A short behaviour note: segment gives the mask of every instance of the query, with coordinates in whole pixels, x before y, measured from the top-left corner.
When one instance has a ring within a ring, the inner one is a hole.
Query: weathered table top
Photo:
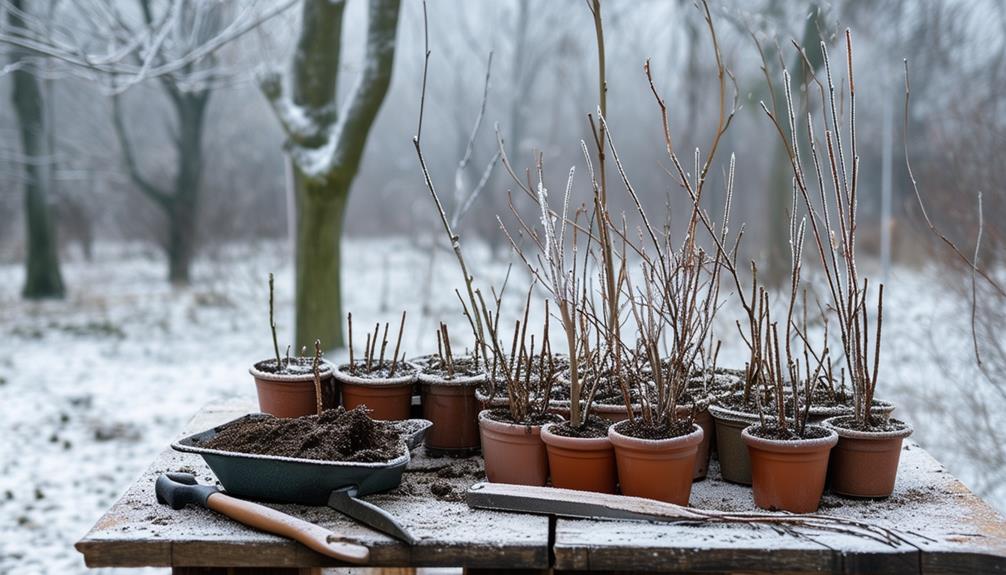
[[[815,532],[795,533],[742,525],[693,525],[558,519],[469,509],[462,500],[466,487],[482,478],[481,459],[431,459],[418,450],[398,490],[366,498],[391,512],[421,540],[411,548],[356,523],[327,508],[281,505],[275,507],[370,545],[374,566],[461,566],[477,568],[615,571],[789,571],[831,573],[895,572],[954,573],[1006,573],[1006,520],[971,492],[914,442],[905,442],[895,493],[885,501],[850,500],[826,494],[820,512],[824,514],[858,519],[897,530],[907,542],[894,546],[847,534]],[[167,449],[77,545],[89,566],[155,566],[306,567],[336,564],[296,543],[255,531],[203,509],[190,507],[178,512],[157,504],[153,493],[154,480],[162,472],[187,470],[209,484],[215,480],[199,456],[168,450]],[[708,479],[694,485],[690,504],[700,508],[740,511],[755,510],[750,489],[720,481],[714,460]],[[254,409],[248,403],[226,403],[207,406],[187,425],[186,434],[204,430]]]

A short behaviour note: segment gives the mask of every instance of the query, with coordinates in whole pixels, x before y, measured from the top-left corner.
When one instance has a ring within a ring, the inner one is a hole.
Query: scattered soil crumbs
[[[219,430],[217,435],[202,446],[208,448],[241,453],[259,454],[328,461],[373,462],[386,461],[401,456],[406,450],[400,431],[385,422],[371,420],[364,407],[360,406],[348,412],[341,407],[325,411],[321,416],[313,415],[287,419],[272,416],[241,420]]]
[[[687,435],[693,431],[693,424],[685,420],[678,420],[672,424],[662,423],[658,425],[648,425],[639,419],[636,419],[622,424],[618,426],[617,431],[625,435],[636,438],[653,440],[668,439]]]
[[[269,359],[255,363],[254,368],[262,372],[279,375],[304,375],[313,373],[313,357],[308,357],[303,356],[299,357],[281,358],[278,366],[275,358]],[[323,373],[329,372],[331,368],[328,364],[322,363],[319,370]]]
[[[553,434],[565,437],[580,438],[598,438],[607,437],[608,429],[612,422],[593,415],[578,429],[572,427],[569,422],[564,422],[551,427],[550,430]]]
[[[822,438],[828,436],[829,432],[824,428],[817,426],[809,426],[805,427],[803,435],[797,435],[790,427],[781,428],[776,425],[759,425],[750,430],[752,434],[760,438],[773,440],[788,441],[806,440]]]
[[[450,483],[442,479],[437,479],[431,483],[429,488],[431,493],[439,499],[446,501],[452,501],[459,502],[465,500],[465,494],[459,491]]]
[[[484,475],[483,465],[479,462],[470,459],[466,459],[438,469],[436,474],[440,478],[459,478],[470,477],[478,479]]]
[[[355,370],[351,371],[348,363],[339,366],[339,370],[345,374],[365,379],[384,379],[406,377],[417,373],[416,367],[410,364],[399,361],[394,365],[394,370],[392,373],[392,361],[386,357],[383,363],[379,362],[375,359],[368,371],[366,365],[366,361],[362,359],[354,361]]]

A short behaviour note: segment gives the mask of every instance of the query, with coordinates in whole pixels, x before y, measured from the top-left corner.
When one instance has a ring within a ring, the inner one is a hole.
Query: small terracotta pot
[[[403,373],[392,378],[373,379],[356,376],[349,373],[347,365],[341,365],[334,372],[335,379],[341,384],[342,404],[348,410],[364,404],[370,411],[370,418],[377,420],[402,420],[409,419],[411,415],[412,392],[419,368],[407,361],[401,367]]]
[[[484,375],[470,377],[447,379],[437,376],[421,373],[419,377],[422,407],[422,418],[433,422],[433,426],[427,432],[424,442],[425,450],[432,455],[466,456],[476,453],[480,446],[480,436],[478,422],[478,415],[481,409],[480,403],[476,398],[476,388],[486,380]]]
[[[260,411],[282,418],[293,418],[316,413],[316,398],[313,374],[284,375],[266,372],[257,368],[260,362],[248,369],[255,381]],[[323,409],[329,409],[338,406],[338,389],[333,374],[333,366],[323,360],[320,367],[321,376]]]
[[[694,472],[696,454],[704,433],[699,425],[693,425],[693,431],[687,435],[668,439],[655,440],[641,439],[625,435],[618,430],[630,422],[626,421],[611,425],[608,435],[615,450],[619,482],[623,495],[645,497],[681,505],[688,505]]]
[[[715,405],[711,405],[708,410],[714,421],[715,428],[716,444],[722,479],[727,481],[744,485],[751,485],[751,467],[748,449],[742,438],[742,431],[749,425],[760,422],[759,415],[731,410]]]
[[[591,413],[603,418],[614,423],[626,420],[628,416],[626,408],[623,403],[615,404],[601,404],[594,402],[591,407]],[[637,417],[641,412],[641,407],[638,405],[633,405],[633,412]]]
[[[829,476],[832,491],[843,496],[874,498],[890,497],[895,485],[903,439],[911,435],[914,429],[906,423],[904,429],[888,432],[867,432],[844,429],[834,421],[840,418],[830,418],[823,423],[825,427],[837,433],[839,437],[837,446],[832,454]]]
[[[752,430],[759,424],[753,424],[742,431],[742,436],[750,452],[754,503],[762,509],[787,511],[795,513],[812,513],[818,509],[828,470],[829,453],[838,441],[838,434],[827,428],[828,436],[812,439],[784,440],[766,439],[753,434]]]
[[[497,421],[490,418],[488,409],[479,413],[478,420],[487,479],[491,482],[541,486],[545,485],[548,479],[548,458],[545,445],[541,439],[541,426],[533,425],[520,425]]]
[[[614,450],[608,437],[592,438],[584,438],[568,437],[552,433],[551,429],[555,424],[547,424],[541,428],[541,438],[547,449],[548,461],[553,487],[612,494],[616,492],[617,476]]]
[[[853,414],[853,408],[848,406],[841,405],[837,406],[824,406],[812,405],[808,415],[808,424],[821,425],[826,419]],[[895,409],[895,405],[890,402],[882,400],[874,400],[874,404],[870,413],[888,419]]]

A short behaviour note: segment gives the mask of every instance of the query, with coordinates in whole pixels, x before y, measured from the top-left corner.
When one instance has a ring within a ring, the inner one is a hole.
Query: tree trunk
[[[305,346],[312,350],[314,339],[320,339],[325,349],[339,348],[344,345],[342,329],[341,242],[349,185],[333,179],[323,183],[303,177],[295,168],[294,185],[296,208],[295,250],[296,344],[298,350]]]
[[[49,170],[43,165],[52,155],[46,144],[43,98],[38,81],[30,71],[22,68],[13,72],[12,102],[16,111],[25,163],[25,188],[24,205],[26,220],[26,240],[27,244],[26,279],[22,294],[26,299],[63,298],[64,288],[59,267],[58,248],[49,201]],[[22,0],[14,0],[13,9],[8,12],[10,25],[15,28],[23,27],[20,14],[22,7]],[[24,54],[18,50],[13,50],[12,62],[17,62]]]
[[[202,141],[205,111],[210,91],[181,94],[175,102],[178,118],[179,134],[176,141],[178,160],[178,170],[175,180],[175,191],[167,214],[169,226],[167,245],[169,264],[169,279],[173,284],[186,285],[190,282],[190,269],[195,250],[202,169]]]

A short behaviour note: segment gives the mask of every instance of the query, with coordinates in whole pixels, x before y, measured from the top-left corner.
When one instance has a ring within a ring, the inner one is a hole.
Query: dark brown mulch
[[[392,374],[392,361],[386,358],[383,363],[379,363],[375,357],[369,370],[366,367],[366,363],[363,359],[354,361],[355,373],[350,371],[350,366],[348,363],[340,365],[339,370],[345,374],[365,379],[385,379],[403,377],[416,373],[416,369],[412,366],[399,361],[394,365],[395,369]]]
[[[591,415],[580,428],[574,428],[568,421],[560,423],[551,427],[550,430],[553,434],[565,437],[580,438],[596,438],[607,437],[608,429],[612,422],[595,415]]]
[[[265,373],[280,375],[303,375],[313,373],[313,357],[302,356],[302,357],[281,358],[278,366],[275,358],[264,360],[259,362],[254,365],[255,369]],[[326,363],[320,366],[322,373],[327,372],[330,368]]]
[[[287,419],[274,417],[241,420],[220,430],[216,436],[203,445],[208,448],[240,453],[268,455],[327,461],[368,462],[388,461],[404,454],[405,447],[399,430],[385,422],[372,420],[363,406],[347,411],[340,407],[326,411],[320,416],[313,415]]]
[[[504,408],[492,409],[487,415],[491,419],[498,422],[520,425],[542,425],[559,421],[562,419],[557,415],[548,413],[544,414],[538,414],[531,416],[528,420],[522,421],[515,421],[508,409]]]
[[[631,437],[642,439],[656,440],[680,437],[690,434],[693,430],[693,423],[682,419],[670,424],[663,422],[657,425],[647,425],[642,419],[637,419],[621,425],[617,429],[618,432]]]
[[[875,416],[871,417],[871,421],[864,424],[857,423],[853,415],[837,418],[831,421],[834,426],[849,430],[865,432],[884,433],[904,430],[908,427],[906,423],[900,420],[891,418],[887,419]]]
[[[815,426],[806,426],[802,435],[797,435],[791,427],[780,428],[778,425],[758,425],[751,429],[751,434],[764,439],[787,441],[791,441],[824,438],[830,434],[825,428]]]

